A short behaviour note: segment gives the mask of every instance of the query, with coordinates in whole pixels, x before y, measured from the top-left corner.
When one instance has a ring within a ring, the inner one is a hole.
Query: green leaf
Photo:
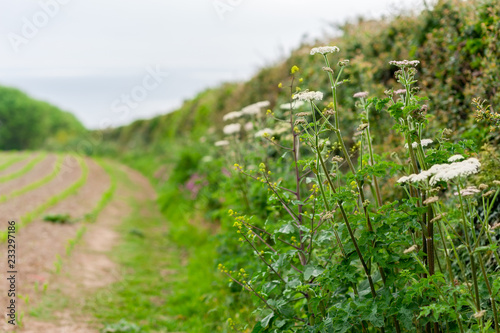
[[[324,271],[324,269],[320,267],[316,266],[307,266],[304,272],[304,279],[306,280],[308,280],[312,277],[310,276],[316,277],[323,273]]]
[[[280,233],[289,234],[294,232],[295,231],[295,227],[290,223],[288,223],[280,228],[278,232]]]
[[[267,328],[268,327],[271,320],[274,316],[274,312],[271,312],[271,313],[261,320],[260,323],[261,323],[263,328]]]
[[[253,328],[252,332],[250,333],[263,333],[265,330],[265,328],[263,328],[261,322],[259,321]]]

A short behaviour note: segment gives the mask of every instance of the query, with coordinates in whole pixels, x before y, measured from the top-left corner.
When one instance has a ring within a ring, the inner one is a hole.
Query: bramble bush
[[[289,84],[290,102],[263,112],[270,102],[260,102],[226,115],[223,120],[234,122],[224,127],[225,139],[215,143],[219,150],[219,158],[205,157],[207,165],[223,159],[234,164],[235,171],[220,169],[219,190],[230,191],[234,208],[229,211],[235,232],[221,240],[225,252],[221,252],[219,268],[226,276],[234,293],[247,292],[253,296],[259,321],[255,325],[229,318],[228,326],[239,332],[378,332],[499,332],[499,294],[500,290],[498,236],[500,225],[497,210],[500,190],[500,181],[470,185],[482,168],[471,140],[453,141],[450,130],[444,128],[428,135],[430,110],[416,85],[419,61],[391,61],[399,87],[387,89],[384,97],[370,97],[368,92],[355,93],[358,126],[348,148],[341,124],[346,111],[339,107],[338,90],[349,83],[342,76],[350,61],[340,60],[334,68],[329,61],[339,50],[335,45],[311,49],[311,55],[324,60],[323,72],[328,79],[329,93],[303,90],[298,66],[292,67]],[[399,136],[401,148],[393,151],[377,152],[372,144],[374,136]],[[393,122],[391,132],[373,133],[378,127],[372,116],[386,111]]]

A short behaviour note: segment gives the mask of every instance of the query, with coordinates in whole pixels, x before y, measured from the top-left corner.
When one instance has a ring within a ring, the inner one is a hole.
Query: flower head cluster
[[[229,141],[225,140],[220,140],[222,141],[218,141],[213,144],[218,147],[222,146],[226,146],[229,145]]]
[[[234,134],[240,132],[241,128],[241,125],[238,123],[233,123],[235,124],[230,124],[225,126],[223,129],[224,134],[229,135]]]
[[[318,91],[306,91],[295,94],[293,97],[293,99],[297,99],[300,101],[305,101],[322,100],[323,98],[323,93]]]
[[[418,174],[414,174],[402,177],[396,182],[401,183],[409,183],[407,182],[417,183],[422,181],[429,180],[429,185],[434,185],[440,181],[448,181],[460,177],[464,177],[478,173],[481,166],[481,163],[475,158],[470,158],[460,162],[456,162],[449,164],[436,164],[429,169],[423,171]]]
[[[422,139],[421,142],[422,147],[425,147],[433,143],[433,140],[431,139]],[[417,142],[413,142],[412,144],[412,148],[416,149],[418,147],[418,143]],[[407,142],[404,147],[407,149],[409,148]]]
[[[282,110],[291,110],[292,108],[295,109],[299,108],[305,104],[304,102],[299,100],[296,100],[291,103],[289,103],[281,104],[280,107]]]
[[[366,92],[358,92],[353,95],[354,98],[366,98],[368,96],[368,92],[364,91]]]
[[[459,154],[451,156],[448,160],[448,162],[456,162],[464,159],[464,157],[462,155]]]
[[[236,119],[242,116],[244,114],[240,111],[232,111],[223,116],[223,121],[231,120]]]
[[[311,55],[315,55],[317,53],[323,54],[324,55],[330,53],[338,52],[341,50],[336,46],[324,46],[320,47],[316,47],[312,49],[311,49],[310,53]]]
[[[263,108],[270,106],[270,102],[268,101],[262,101],[247,106],[242,109],[241,112],[244,115],[256,115],[260,113],[262,107]]]
[[[398,61],[392,60],[394,61],[389,61],[389,64],[394,65],[401,68],[406,67],[416,67],[420,62],[421,61],[415,60],[410,60],[412,61],[406,60]]]
[[[406,89],[399,89],[393,92],[396,93],[394,94],[401,95],[406,94]]]
[[[273,130],[268,128],[264,128],[266,129],[259,130],[259,131],[255,133],[255,137],[268,137],[273,134]]]
[[[460,195],[463,196],[472,196],[476,194],[477,193],[482,192],[474,186],[470,186],[464,189],[460,190]],[[459,192],[454,192],[454,195],[459,195]]]

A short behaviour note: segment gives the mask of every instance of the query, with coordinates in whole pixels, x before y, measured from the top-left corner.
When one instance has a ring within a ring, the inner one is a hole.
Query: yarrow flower
[[[454,162],[459,161],[464,159],[464,157],[462,155],[458,154],[456,155],[451,156],[448,160],[448,162]]]
[[[293,97],[293,99],[297,99],[301,101],[305,101],[322,100],[323,98],[323,93],[318,91],[306,91],[295,94]]]
[[[421,142],[422,147],[425,147],[433,143],[433,140],[431,139],[422,139]],[[418,143],[417,142],[413,142],[412,144],[412,148],[416,149],[418,147]],[[407,149],[408,149],[408,144],[406,143],[404,147]]]
[[[269,136],[273,134],[273,130],[268,128],[264,128],[266,129],[259,130],[259,131],[255,133],[255,137],[265,137]]]
[[[353,95],[354,98],[366,98],[368,96],[368,92],[364,91],[365,92],[358,92]]]
[[[299,108],[305,104],[305,102],[297,100],[290,103],[281,104],[280,107],[283,110],[291,110],[292,108],[295,109]]]
[[[229,141],[227,140],[221,140],[214,143],[214,145],[218,147],[222,146],[226,146],[229,145]]]
[[[394,93],[399,95],[406,94],[406,89],[399,89],[395,91],[394,92]]]
[[[225,121],[229,120],[236,119],[242,116],[244,114],[240,111],[232,111],[234,112],[230,112],[223,116],[223,121]]]
[[[417,66],[420,62],[421,61],[415,60],[410,60],[412,61],[406,60],[398,61],[392,60],[394,61],[389,61],[389,64],[394,65],[400,67],[413,67]]]
[[[330,53],[338,52],[341,50],[336,46],[324,46],[320,47],[316,47],[312,49],[311,48],[310,55],[314,55],[317,53],[323,54],[324,55]]]
[[[223,129],[224,134],[229,135],[234,134],[240,132],[241,128],[241,125],[238,123],[233,123],[235,124],[230,124],[225,126]]]

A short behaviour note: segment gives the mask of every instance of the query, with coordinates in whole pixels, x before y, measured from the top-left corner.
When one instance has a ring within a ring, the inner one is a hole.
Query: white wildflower
[[[448,162],[454,162],[459,161],[464,159],[464,157],[462,155],[458,154],[456,155],[451,156],[448,160]]]
[[[389,64],[394,65],[400,67],[413,67],[417,66],[420,62],[421,61],[415,60],[410,61],[408,60],[404,60],[400,61],[389,61]]]
[[[456,162],[449,164],[436,165],[428,170],[432,170],[435,166],[436,171],[433,176],[430,180],[430,184],[433,185],[440,181],[448,181],[455,178],[460,177],[465,177],[474,174],[478,173],[481,166],[481,163],[475,158],[470,158],[460,162]]]
[[[409,182],[411,178],[408,176],[404,176],[402,177],[396,181],[398,182],[396,183],[400,183],[400,184]]]
[[[253,123],[251,122],[247,122],[244,126],[245,131],[247,131],[247,132],[252,130],[253,128]]]
[[[239,123],[236,123],[227,125],[223,128],[223,132],[228,135],[234,134],[240,132],[241,128],[241,126]]]
[[[477,193],[482,192],[474,186],[470,186],[464,189],[460,190],[460,194],[462,196],[472,196],[476,194]],[[456,196],[459,194],[458,192],[454,192],[455,197]]]
[[[270,103],[269,101],[262,101],[247,106],[242,109],[241,112],[242,114],[247,115],[255,115],[259,114],[262,108],[267,107],[271,104]]]
[[[354,98],[366,98],[368,96],[368,92],[364,91],[365,92],[358,92],[353,95]]]
[[[394,93],[399,95],[406,94],[406,89],[399,89],[395,91],[394,92]]]
[[[255,133],[255,137],[265,137],[269,136],[273,134],[273,130],[268,128],[264,128],[266,129],[259,130],[259,131]]]
[[[433,143],[433,140],[431,139],[422,139],[421,142],[422,147],[425,147]],[[413,142],[412,144],[412,148],[416,149],[418,146],[418,142]],[[408,149],[408,144],[406,143],[404,147],[407,149]]]
[[[227,140],[221,140],[214,143],[214,145],[218,147],[222,146],[226,146],[229,145],[229,141]]]
[[[229,120],[236,119],[242,116],[244,114],[240,111],[232,111],[234,112],[230,112],[223,116],[223,121],[225,121]]]
[[[316,47],[312,49],[311,48],[310,54],[313,55],[317,53],[324,54],[338,52],[341,50],[336,46],[323,46],[321,47]]]
[[[256,103],[255,103],[258,107],[265,108],[263,107],[268,107],[270,106],[270,102],[268,101],[261,101]]]
[[[247,115],[256,115],[260,113],[261,109],[261,108],[254,104],[245,107],[241,110],[242,114]]]
[[[295,94],[293,97],[293,99],[297,99],[303,101],[323,100],[323,93],[318,91],[306,91]]]
[[[305,102],[297,100],[296,100],[291,103],[289,103],[281,104],[280,107],[282,110],[286,110],[297,109],[304,105],[305,103]]]

